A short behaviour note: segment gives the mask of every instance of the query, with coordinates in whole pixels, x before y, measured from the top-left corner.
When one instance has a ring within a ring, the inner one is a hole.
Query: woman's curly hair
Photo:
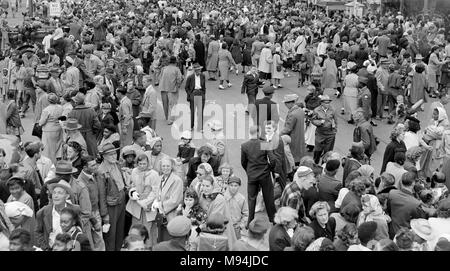
[[[358,230],[356,224],[352,223],[349,223],[343,227],[341,231],[338,232],[338,236],[346,246],[351,246],[350,241],[355,238],[358,234]]]

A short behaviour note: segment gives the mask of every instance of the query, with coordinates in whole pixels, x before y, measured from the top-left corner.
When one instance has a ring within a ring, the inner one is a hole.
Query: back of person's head
[[[33,158],[35,155],[41,151],[41,145],[36,142],[28,142],[24,145],[25,147],[25,153],[26,153],[28,157]]]
[[[30,232],[22,228],[15,228],[11,233],[9,237],[10,242],[11,241],[15,240],[19,240],[19,241],[21,245],[21,249],[19,250],[26,250],[32,247],[31,236]]]
[[[385,172],[381,174],[381,180],[383,184],[384,188],[385,187],[393,186],[395,183],[395,178],[392,174]]]
[[[413,172],[407,171],[409,172],[405,172],[402,176],[401,181],[403,187],[410,187],[414,186],[414,185],[417,175]]]
[[[352,223],[356,223],[359,215],[361,211],[360,207],[355,203],[350,203],[352,204],[348,204],[345,206],[340,211],[340,215],[348,222]]]
[[[137,223],[138,224],[133,224],[130,228],[130,233],[133,229],[134,230],[138,231],[139,235],[143,240],[141,240],[145,243],[149,238],[149,233],[147,229],[143,224]]]
[[[397,233],[395,236],[394,240],[396,244],[400,250],[411,250],[413,246],[413,243],[415,238],[414,234],[410,229],[406,228],[401,228]]]
[[[396,152],[394,156],[394,160],[397,164],[402,165],[404,164],[406,157],[405,158],[405,153],[403,152]]]
[[[315,238],[314,231],[311,227],[307,226],[303,226],[296,229],[292,238],[291,239],[291,243],[295,250],[296,251],[305,251],[308,246],[313,242]]]
[[[389,239],[383,239],[378,241],[378,251],[398,251],[399,249],[399,248],[395,242]]]

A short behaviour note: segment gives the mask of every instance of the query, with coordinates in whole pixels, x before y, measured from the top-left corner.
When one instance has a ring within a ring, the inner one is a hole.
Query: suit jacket
[[[282,225],[278,224],[275,224],[270,231],[269,236],[269,245],[270,251],[282,251],[287,247],[291,246],[291,239]]]
[[[262,141],[259,139],[251,139],[241,145],[241,164],[247,174],[248,178],[248,182],[255,182],[261,180],[270,180],[271,167],[269,164],[269,158],[272,164],[277,159],[267,150],[262,149]],[[270,156],[274,157],[271,159],[268,157]]]
[[[163,211],[169,221],[176,216],[176,209],[180,203],[181,205],[183,201],[183,182],[179,176],[172,172],[167,180],[163,186],[162,181],[162,176],[161,179],[161,184],[159,188],[158,195],[158,199],[160,200]]]
[[[185,85],[185,90],[187,94],[188,100],[188,101],[195,95],[200,95],[205,98],[206,92],[205,78],[204,74],[200,74],[201,93],[195,92],[194,93],[195,87],[195,73],[187,77]]]
[[[49,241],[49,235],[53,230],[52,225],[52,221],[53,217],[52,216],[53,204],[49,204],[38,211],[36,215],[36,222],[35,235],[37,246],[44,250],[50,250]],[[79,206],[67,203],[67,207],[71,207],[74,208],[76,212],[80,213],[80,209]]]
[[[329,176],[324,174],[324,175],[320,176],[318,180],[318,190],[319,200],[322,201],[326,201],[330,206],[330,213],[335,211],[336,209],[334,204],[336,200],[338,197],[339,192],[342,187],[342,183],[335,178]]]
[[[241,93],[245,93],[249,95],[253,95],[257,96],[258,92],[258,87],[263,83],[259,80],[259,76],[257,75],[249,74],[245,74],[244,79],[242,84]]]
[[[255,104],[256,110],[252,110],[252,116],[253,118],[260,127],[260,128],[264,127],[264,121],[269,120],[273,120],[278,123],[279,119],[279,115],[278,108],[277,104],[268,97],[264,97],[264,98],[256,100]],[[264,130],[263,128],[262,131]]]
[[[183,77],[179,68],[174,64],[170,64],[162,69],[161,74],[159,88],[160,91],[173,92],[178,92],[179,88],[180,88],[183,81]]]

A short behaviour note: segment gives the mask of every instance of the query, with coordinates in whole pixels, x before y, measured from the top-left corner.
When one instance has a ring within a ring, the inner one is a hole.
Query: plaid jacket
[[[292,208],[298,211],[299,218],[299,222],[307,223],[308,222],[304,219],[306,215],[304,203],[302,195],[302,191],[295,181],[290,183],[285,187],[280,199],[280,204],[282,207],[287,206]]]

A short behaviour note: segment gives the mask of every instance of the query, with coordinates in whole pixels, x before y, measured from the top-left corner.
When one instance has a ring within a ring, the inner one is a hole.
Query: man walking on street
[[[175,56],[171,56],[169,61],[169,65],[164,68],[162,72],[159,87],[165,115],[168,125],[171,125],[174,121],[171,115],[172,108],[177,104],[178,100],[179,92],[183,79],[180,69],[176,66],[177,60]]]
[[[194,127],[195,111],[197,110],[197,130],[203,131],[203,114],[205,103],[206,88],[205,83],[205,76],[201,71],[203,67],[196,63],[193,66],[195,72],[187,78],[185,86],[185,90],[187,94],[187,99],[190,104],[190,111],[191,131]]]

